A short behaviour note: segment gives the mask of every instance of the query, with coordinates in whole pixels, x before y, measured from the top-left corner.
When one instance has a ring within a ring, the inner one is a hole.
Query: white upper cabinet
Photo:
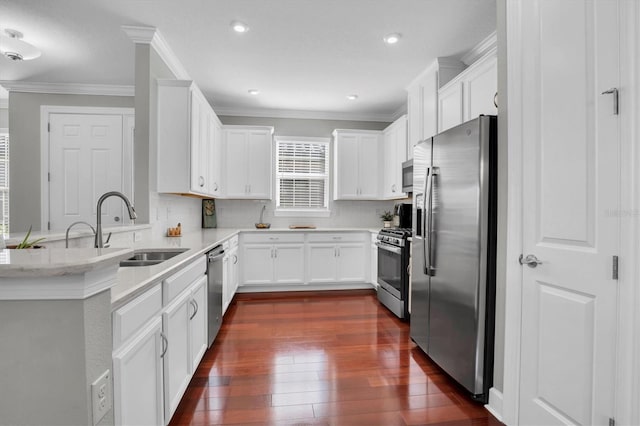
[[[482,114],[487,115],[497,115],[497,108],[494,102],[494,98],[497,93],[497,50],[494,46],[462,72],[438,91],[438,131],[441,132],[450,128],[477,117]]]
[[[224,192],[226,198],[241,199],[272,199],[272,143],[273,127],[261,126],[223,126],[224,139],[224,167],[225,171]]]
[[[417,143],[438,133],[438,89],[448,82],[465,68],[463,62],[446,58],[438,58],[415,79],[406,89],[408,93],[407,104],[408,113],[407,120],[407,159],[413,158],[413,148]]]
[[[334,138],[334,200],[371,200],[380,199],[380,188],[382,176],[380,172],[380,156],[382,135],[381,131],[347,130],[335,130],[333,134]]]
[[[195,84],[189,80],[158,80],[157,115],[157,192],[195,194],[205,196],[215,196],[213,178],[218,172],[219,160],[214,158],[221,141],[216,138],[215,128],[220,125],[217,116]]]
[[[402,116],[383,131],[383,157],[382,157],[384,169],[383,190],[382,198],[391,199],[405,198],[406,194],[402,190],[402,162],[406,161],[407,133],[407,120],[406,116]]]

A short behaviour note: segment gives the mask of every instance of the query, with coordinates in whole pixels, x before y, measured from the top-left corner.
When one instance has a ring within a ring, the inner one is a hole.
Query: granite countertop
[[[38,249],[10,250],[6,249],[0,250],[0,277],[5,278],[58,276],[79,274],[111,265],[115,265],[122,260],[131,256],[134,251],[130,248],[105,248],[101,249],[89,248],[74,248],[70,249],[60,248],[46,248]]]

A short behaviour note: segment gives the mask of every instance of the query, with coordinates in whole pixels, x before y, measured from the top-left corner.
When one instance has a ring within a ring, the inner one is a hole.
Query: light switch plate
[[[92,402],[93,425],[96,425],[112,407],[111,377],[110,370],[106,370],[97,380],[93,382],[91,386]]]

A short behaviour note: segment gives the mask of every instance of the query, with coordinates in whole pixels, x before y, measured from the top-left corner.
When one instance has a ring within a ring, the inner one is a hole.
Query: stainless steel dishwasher
[[[224,252],[223,248],[220,244],[210,251],[207,255],[208,297],[208,346],[210,347],[218,333],[222,323],[222,302],[223,280],[223,262]]]

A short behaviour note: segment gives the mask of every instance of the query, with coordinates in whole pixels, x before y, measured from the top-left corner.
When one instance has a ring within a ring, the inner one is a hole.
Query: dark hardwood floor
[[[220,424],[261,425],[410,425],[435,424],[451,426],[474,425],[502,425],[481,406],[473,401],[417,348],[409,337],[409,327],[380,305],[373,291],[350,291],[346,292],[311,293],[238,294],[227,312],[223,326],[213,346],[207,351],[171,421],[171,425],[209,425]]]

